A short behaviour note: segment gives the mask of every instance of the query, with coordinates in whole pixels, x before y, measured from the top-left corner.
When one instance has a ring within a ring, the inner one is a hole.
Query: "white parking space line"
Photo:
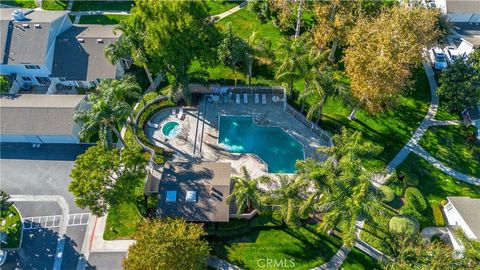
[[[51,228],[60,227],[61,215],[52,215],[54,216],[49,216],[29,217],[25,217],[21,220],[23,220],[23,229],[29,230],[28,229],[48,228]]]
[[[87,225],[90,217],[90,213],[79,213],[75,214],[71,214],[69,215],[69,219],[67,225],[68,226],[72,226]]]

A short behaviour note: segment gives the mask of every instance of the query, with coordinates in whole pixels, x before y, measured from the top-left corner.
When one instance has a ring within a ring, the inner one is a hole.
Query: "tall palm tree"
[[[262,191],[258,188],[258,184],[266,179],[268,177],[263,177],[252,179],[249,173],[243,165],[241,168],[241,176],[236,176],[232,177],[233,185],[233,189],[230,195],[226,199],[229,204],[234,199],[237,210],[237,215],[241,215],[245,211],[250,212],[256,209],[262,209],[262,204],[263,196]]]
[[[279,47],[279,56],[278,67],[276,71],[275,78],[286,83],[287,85],[287,91],[291,97],[293,93],[293,87],[294,81],[300,77],[300,60],[305,53],[305,46],[302,46],[303,42],[297,40],[283,39]]]
[[[307,113],[307,117],[311,119],[316,116],[316,121],[317,125],[320,120],[327,97],[336,96],[342,96],[344,101],[348,102],[350,95],[349,89],[347,85],[341,78],[342,76],[325,66],[324,70],[320,70],[314,78],[313,78],[310,91],[308,92],[314,99],[312,105],[309,109]]]
[[[109,61],[113,64],[124,58],[132,57],[136,64],[143,67],[149,80],[151,86],[154,85],[152,75],[148,67],[148,61],[144,44],[144,30],[138,18],[134,16],[130,16],[129,19],[123,20],[114,26],[113,32],[121,31],[123,33],[120,39],[116,42],[107,46],[105,49],[105,55]]]
[[[301,102],[301,112],[304,113],[307,98],[313,94],[315,89],[309,87],[311,84],[322,70],[325,69],[325,60],[328,52],[319,52],[318,49],[314,48],[312,42],[308,42],[306,46],[312,48],[299,58],[299,74],[303,79],[304,83],[304,87],[298,98],[298,101]]]
[[[253,31],[249,37],[247,41],[247,46],[243,49],[245,50],[243,58],[244,66],[245,70],[244,71],[248,78],[248,85],[251,86],[251,82],[253,65],[255,59],[259,57],[271,57],[271,43],[269,39],[262,38],[257,35],[258,31]]]

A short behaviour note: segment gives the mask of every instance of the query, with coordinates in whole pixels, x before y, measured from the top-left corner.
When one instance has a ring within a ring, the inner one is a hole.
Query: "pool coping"
[[[220,119],[222,116],[239,117],[248,117],[252,118],[252,124],[261,127],[267,127],[278,128],[280,129],[293,139],[299,143],[302,147],[303,156],[303,160],[306,160],[305,145],[300,141],[293,136],[287,131],[281,127],[277,125],[259,125],[255,123],[253,115],[243,115],[223,114],[219,114],[218,117],[218,132],[220,135]],[[220,138],[220,136],[218,136],[217,140],[217,144],[223,148],[230,153],[251,155],[260,160],[265,165],[267,170],[267,174],[276,174],[293,175],[296,173],[281,173],[269,172],[268,169],[269,168],[268,163],[255,153],[247,152],[243,153],[235,152],[230,152],[224,145],[219,142]]]
[[[177,119],[173,119],[166,121],[161,121],[164,122],[159,128],[161,136],[165,139],[169,139],[177,137],[178,134],[177,134],[174,136],[169,137],[165,136],[163,132],[163,128],[167,123],[174,122],[178,123],[182,130],[183,126],[182,123]],[[165,120],[169,119],[168,118],[168,117],[164,119]]]

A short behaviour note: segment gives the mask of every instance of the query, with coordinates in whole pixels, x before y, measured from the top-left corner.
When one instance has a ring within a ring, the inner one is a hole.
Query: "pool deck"
[[[174,161],[194,161],[231,162],[233,174],[240,173],[241,166],[245,166],[253,178],[268,174],[266,165],[259,157],[253,154],[237,153],[230,153],[223,146],[218,144],[218,121],[220,115],[244,115],[253,116],[255,120],[263,120],[259,122],[255,121],[257,125],[266,126],[277,126],[281,128],[304,145],[305,157],[318,157],[316,150],[320,145],[329,145],[315,133],[283,110],[283,102],[273,103],[271,95],[267,95],[267,104],[254,104],[254,95],[249,95],[249,104],[243,104],[243,95],[241,104],[236,104],[234,100],[230,100],[226,103],[214,103],[206,101],[205,121],[197,121],[198,113],[203,114],[204,102],[202,101],[198,107],[184,107],[185,118],[180,120],[172,114],[171,108],[160,111],[149,120],[153,123],[159,123],[160,127],[156,129],[148,127],[146,134],[156,145],[174,150]],[[163,124],[172,120],[178,121],[182,124],[181,132],[175,138],[165,139],[161,131]],[[195,155],[193,150],[196,142]]]

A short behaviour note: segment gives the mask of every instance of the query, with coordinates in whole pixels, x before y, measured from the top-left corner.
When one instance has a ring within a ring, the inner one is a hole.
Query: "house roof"
[[[50,32],[50,24],[63,17],[67,19],[68,11],[33,11],[25,14],[25,20],[11,22],[12,26],[10,36],[10,45],[4,47],[5,52],[8,56],[4,62],[10,64],[44,64],[49,44],[50,35],[55,34]],[[10,20],[12,18],[11,13],[9,17]],[[4,33],[6,30],[2,30]],[[25,27],[24,25],[29,25]]]
[[[459,213],[469,227],[477,238],[480,238],[480,198],[458,197],[446,197],[452,204]]]
[[[26,94],[13,97],[3,95],[0,99],[0,123],[1,125],[0,134],[5,135],[71,135],[75,124],[72,116],[77,107],[84,99],[84,95],[46,95]]]
[[[159,186],[159,197],[158,210],[161,216],[165,216],[182,217],[188,221],[207,222],[225,222],[229,221],[229,205],[226,201],[226,197],[230,194],[231,184],[231,163],[212,162],[190,163],[166,163]],[[176,201],[172,202],[166,202],[166,196],[167,191],[176,191],[177,195]],[[188,191],[195,191],[197,198],[195,202],[186,202],[186,196]]]
[[[56,43],[52,76],[57,77],[64,78],[68,80],[91,81],[97,79],[116,78],[116,67],[109,62],[104,53],[106,47],[111,44],[117,41],[121,34],[118,32],[114,34],[112,25],[75,25],[57,37]]]
[[[463,118],[467,121],[474,122],[472,121],[480,120],[480,106],[475,107],[473,106],[469,106],[469,107],[465,109],[462,113]]]

